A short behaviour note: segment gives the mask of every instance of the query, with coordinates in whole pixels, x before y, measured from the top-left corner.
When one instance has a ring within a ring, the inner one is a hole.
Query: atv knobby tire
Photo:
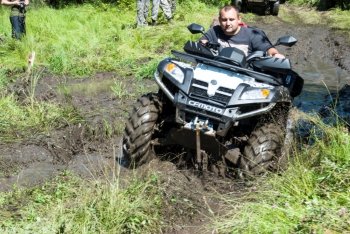
[[[126,123],[123,138],[122,149],[122,153],[121,164],[129,168],[132,168],[140,166],[150,160],[152,156],[152,146],[151,142],[157,123],[158,118],[162,108],[162,106],[157,95],[152,93],[153,94],[147,94],[138,99],[137,103],[134,105],[132,110]]]
[[[278,124],[270,123],[266,123],[256,129],[252,132],[247,144],[244,149],[244,155],[241,160],[240,167],[243,171],[243,174],[247,176],[255,176],[263,174],[269,171],[275,171],[278,169],[280,160],[284,154],[283,152],[283,148],[285,141],[285,133],[282,129]]]
[[[270,8],[270,14],[274,16],[278,16],[280,3],[278,2],[274,2],[276,3],[271,3]]]

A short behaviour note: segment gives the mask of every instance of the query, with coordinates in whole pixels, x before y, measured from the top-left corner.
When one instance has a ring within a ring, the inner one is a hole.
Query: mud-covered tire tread
[[[153,93],[145,95],[138,99],[136,103],[133,107],[128,119],[126,122],[125,127],[123,138],[123,158],[122,156],[123,165],[130,168],[140,166],[150,160],[150,154],[152,137],[155,129],[162,106],[157,95]]]
[[[247,145],[244,150],[244,158],[242,159],[241,166],[245,174],[252,175],[258,175],[270,170],[275,170],[278,159],[281,155],[284,139],[284,133],[280,126],[276,124],[272,123],[266,123],[253,131]]]

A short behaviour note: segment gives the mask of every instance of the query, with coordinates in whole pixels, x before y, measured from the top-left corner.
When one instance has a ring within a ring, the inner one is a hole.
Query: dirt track
[[[64,84],[71,88],[70,102],[85,119],[87,125],[68,126],[57,130],[47,135],[42,135],[22,142],[11,144],[0,144],[0,191],[6,191],[16,184],[20,186],[33,186],[41,183],[53,177],[63,170],[69,170],[79,175],[90,177],[106,176],[115,168],[115,157],[119,152],[120,132],[123,121],[129,109],[135,98],[121,100],[114,97],[108,85],[117,80],[127,83],[127,78],[121,78],[112,73],[102,73],[95,76]],[[309,104],[305,101],[313,91],[313,87],[323,86],[323,81],[334,90],[350,81],[350,45],[342,34],[322,26],[313,25],[287,24],[281,19],[276,23],[264,23],[266,18],[262,17],[258,22],[249,24],[263,28],[273,43],[279,36],[292,35],[298,39],[298,44],[291,48],[280,48],[280,51],[290,58],[297,72],[305,78],[306,88],[301,98],[296,100],[296,104],[300,109],[307,110],[318,109],[312,99]],[[164,182],[169,187],[169,196],[172,194],[190,199],[196,207],[201,209],[204,214],[210,214],[209,210],[219,210],[219,205],[212,200],[206,200],[206,195],[214,189],[223,193],[239,191],[242,187],[239,183],[235,184],[224,180],[209,180],[204,181],[190,173],[178,171],[175,166],[169,163],[155,160],[141,170],[161,171]],[[183,207],[172,207],[169,213],[169,221],[173,220],[174,225],[168,233],[200,233],[197,226],[201,226],[202,219],[201,215],[194,217],[185,216],[182,221],[180,212]],[[61,96],[57,90],[59,85],[55,77],[48,75],[40,80],[37,90],[36,98],[63,103],[68,101]],[[79,86],[92,84],[105,84],[96,89],[92,93],[79,91]],[[112,126],[118,126],[108,138],[103,126],[106,121]],[[151,81],[146,81],[147,91],[156,90],[155,84]],[[128,174],[126,170],[122,169],[122,175]],[[190,223],[193,227],[182,227]],[[130,91],[137,87],[133,86]],[[319,95],[324,97],[325,93]]]

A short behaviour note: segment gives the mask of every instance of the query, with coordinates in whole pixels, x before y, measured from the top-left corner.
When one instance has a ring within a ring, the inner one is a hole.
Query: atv
[[[139,98],[134,106],[126,123],[121,147],[122,153],[118,159],[121,165],[132,169],[148,162],[155,156],[172,160],[187,168],[189,164],[194,170],[211,172],[224,177],[233,177],[249,175],[255,176],[270,171],[278,170],[290,152],[290,143],[293,138],[293,121],[289,118],[293,98],[299,95],[303,86],[303,79],[292,70],[289,59],[281,59],[267,56],[259,50],[246,57],[241,50],[234,48],[219,48],[217,44],[210,42],[206,45],[193,41],[187,41],[184,47],[184,52],[172,51],[173,57],[166,58],[160,62],[154,74],[154,79],[159,87],[159,92],[146,94]],[[293,36],[285,36],[278,39],[276,45],[293,46],[297,41]],[[188,28],[192,34],[199,33],[204,34],[204,28],[197,24],[190,24]],[[169,159],[168,155],[175,156]]]
[[[232,0],[231,4],[237,7],[237,8],[240,12],[245,13],[248,11],[253,11],[258,12],[263,15],[270,14],[276,16],[278,16],[280,3],[284,3],[284,0]]]

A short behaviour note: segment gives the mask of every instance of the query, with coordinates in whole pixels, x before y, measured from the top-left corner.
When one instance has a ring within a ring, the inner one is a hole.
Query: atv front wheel
[[[162,109],[162,105],[157,95],[155,94],[147,94],[138,99],[137,103],[133,106],[133,110],[130,114],[126,124],[123,137],[122,150],[121,164],[129,168],[137,167],[147,162],[151,159],[152,144],[151,143],[154,131],[155,131],[157,121]]]
[[[245,175],[250,175],[254,176],[263,174],[269,171],[274,171],[278,169],[280,160],[283,156],[283,148],[285,141],[285,133],[278,124],[272,123],[266,123],[258,128],[252,132],[247,144],[244,150],[244,156],[241,158],[240,167]]]

